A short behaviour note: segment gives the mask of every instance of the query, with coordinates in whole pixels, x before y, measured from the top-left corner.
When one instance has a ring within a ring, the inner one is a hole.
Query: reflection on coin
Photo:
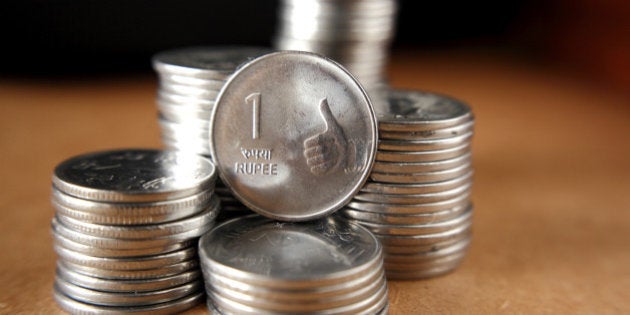
[[[440,129],[453,126],[458,125],[471,118],[472,114],[468,106],[454,99],[437,94],[415,91],[392,90],[389,94],[389,100],[384,108],[380,107],[375,108],[379,124],[379,130],[398,131],[418,131]]]
[[[199,255],[204,264],[220,270],[231,270],[230,276],[248,279],[259,285],[269,285],[287,288],[317,287],[328,284],[337,283],[342,279],[357,277],[357,272],[364,271],[364,267],[380,261],[381,247],[375,237],[364,228],[341,219],[333,217],[297,224],[275,222],[266,218],[254,215],[229,221],[220,225],[202,237],[199,242]]]
[[[242,66],[230,79],[221,92],[212,114],[211,153],[224,183],[231,188],[239,200],[260,214],[276,219],[290,221],[302,221],[324,216],[338,209],[348,202],[366,180],[372,165],[376,148],[376,122],[370,100],[355,79],[336,63],[312,53],[287,51],[265,55]]]
[[[182,75],[197,78],[222,80],[229,76],[236,68],[239,65],[251,58],[268,52],[268,50],[255,47],[198,47],[182,48],[166,51],[156,54],[153,58],[153,65],[156,71],[171,74]]]
[[[443,191],[455,188],[467,183],[472,183],[473,171],[449,180],[427,183],[388,183],[369,181],[366,184],[361,190],[363,192],[390,194],[423,194]]]
[[[148,149],[110,151],[87,154],[72,158],[61,163],[54,171],[53,183],[61,192],[81,198],[97,201],[128,202],[138,202],[161,201],[189,196],[207,189],[213,185],[216,177],[215,168],[209,160],[202,157],[165,151]]]
[[[115,315],[127,312],[135,314],[152,315],[172,314],[184,311],[196,305],[204,299],[205,294],[196,292],[180,299],[158,304],[126,307],[114,306],[107,306],[88,304],[80,302],[69,297],[58,287],[54,285],[54,292],[53,296],[58,305],[66,311],[72,314],[84,314]]]

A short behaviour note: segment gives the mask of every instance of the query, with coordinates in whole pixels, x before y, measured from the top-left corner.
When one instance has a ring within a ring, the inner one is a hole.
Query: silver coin
[[[459,125],[438,129],[415,131],[397,131],[379,130],[379,139],[413,140],[435,139],[439,139],[457,136],[471,132],[473,132],[475,119],[470,118],[469,120]]]
[[[271,311],[284,312],[319,312],[355,304],[363,301],[375,295],[386,286],[384,271],[379,280],[356,289],[352,292],[342,294],[324,299],[315,300],[311,298],[302,300],[297,298],[279,300],[274,300],[267,297],[259,297],[253,296],[224,287],[215,285],[211,286],[210,291],[215,292],[237,303],[252,307]]]
[[[450,265],[457,264],[465,258],[467,251],[463,250],[449,254],[450,255],[436,257],[433,259],[421,260],[402,262],[388,262],[388,258],[385,259],[385,269],[391,271],[414,270],[430,269],[441,266],[446,265]],[[409,255],[391,255],[396,257],[401,256],[406,257]]]
[[[378,150],[393,151],[417,151],[440,150],[460,146],[471,141],[473,134],[472,132],[452,137],[440,139],[420,140],[395,140],[383,139],[379,140]]]
[[[55,285],[53,293],[53,297],[57,304],[64,310],[72,314],[114,315],[118,315],[122,313],[131,313],[139,315],[161,315],[172,314],[182,312],[195,306],[203,301],[206,295],[203,292],[199,293],[197,292],[173,301],[158,304],[141,306],[117,307],[101,306],[80,302],[68,296],[62,292]]]
[[[55,279],[55,285],[60,291],[78,301],[91,304],[107,306],[132,306],[153,305],[173,301],[198,292],[202,289],[201,281],[196,281],[172,288],[157,291],[141,292],[107,292],[87,289],[73,284],[58,276]]]
[[[390,194],[423,194],[443,191],[455,188],[467,183],[472,183],[473,177],[473,173],[472,171],[450,180],[426,183],[416,183],[412,184],[406,183],[387,183],[371,181],[368,181],[361,190],[363,192]]]
[[[158,90],[157,97],[157,101],[160,103],[166,103],[174,105],[183,106],[199,109],[206,110],[212,110],[215,104],[215,99],[205,99],[190,97],[186,95],[182,95],[161,90]]]
[[[385,151],[379,150],[376,154],[376,161],[395,162],[429,162],[449,159],[454,158],[467,153],[470,152],[471,143],[465,143],[459,146],[446,149],[422,151],[410,151],[406,152],[400,151]]]
[[[438,171],[449,170],[464,164],[468,164],[472,162],[471,153],[467,153],[450,159],[427,162],[395,162],[375,161],[372,171],[380,173],[416,173]]]
[[[109,292],[142,292],[162,290],[174,287],[195,281],[202,278],[200,270],[193,270],[171,276],[161,278],[128,280],[122,279],[114,280],[104,279],[92,277],[67,269],[65,265],[61,264],[57,264],[57,271],[58,276],[75,285],[88,289]]]
[[[272,301],[285,301],[289,302],[298,300],[313,302],[337,297],[341,295],[350,294],[367,285],[378,282],[383,278],[383,266],[381,261],[379,264],[368,270],[359,277],[351,280],[336,284],[303,289],[296,289],[284,290],[276,288],[270,288],[232,279],[228,275],[212,272],[206,273],[205,278],[207,288],[217,287],[226,288],[253,297],[268,299]]]
[[[330,309],[317,311],[316,314],[373,314],[387,304],[387,288],[385,284],[374,294],[368,298],[352,304]],[[213,304],[217,306],[219,309],[227,311],[228,313],[241,314],[280,314],[281,312],[259,308],[237,302],[226,297],[215,291],[206,292],[213,301]]]
[[[392,194],[374,193],[360,192],[355,196],[355,200],[358,200],[377,203],[396,204],[410,204],[433,203],[452,199],[459,196],[470,193],[471,187],[470,182],[446,191],[423,194]]]
[[[60,246],[76,252],[91,256],[108,258],[121,257],[136,257],[158,255],[178,250],[192,246],[193,242],[191,241],[184,241],[165,246],[152,248],[126,249],[127,250],[117,249],[106,249],[75,242],[57,233],[53,233],[53,238],[55,246]]]
[[[269,52],[270,50],[266,48],[256,47],[235,47],[197,47],[179,48],[158,53],[154,56],[152,61],[154,69],[159,73],[175,74],[180,75],[198,78],[225,80],[241,64],[255,57]]]
[[[385,256],[385,263],[391,265],[402,264],[400,265],[409,264],[417,266],[425,262],[435,262],[443,260],[441,259],[449,260],[458,255],[461,256],[467,251],[471,243],[470,238],[466,238],[447,247],[435,250],[424,252],[418,252],[410,254],[399,254],[387,253]]]
[[[79,243],[90,246],[107,249],[119,249],[123,250],[138,249],[145,249],[169,246],[173,244],[194,239],[202,235],[209,230],[212,226],[208,225],[186,231],[182,233],[173,234],[166,237],[139,239],[120,239],[116,238],[100,237],[83,233],[69,228],[64,225],[53,218],[51,225],[53,232],[73,241]]]
[[[375,235],[383,245],[387,247],[394,246],[408,246],[410,247],[431,245],[460,240],[470,236],[471,232],[471,224],[463,225],[444,232],[409,235]]]
[[[202,120],[207,121],[209,125],[211,111],[203,108],[197,108],[185,106],[163,102],[158,101],[158,105],[159,115],[165,119],[173,122],[184,123],[189,120],[193,121]]]
[[[149,202],[169,200],[190,196],[212,188],[216,177],[215,166],[207,159],[199,156],[187,155],[175,152],[147,149],[129,149],[108,151],[86,154],[69,159],[58,165],[55,169],[52,183],[61,191],[67,194],[81,198],[97,201],[126,202]]]
[[[226,80],[208,79],[198,78],[182,75],[166,73],[159,73],[159,82],[160,86],[164,86],[173,84],[176,85],[182,85],[210,90],[219,91],[224,84]]]
[[[447,210],[458,207],[463,207],[469,204],[470,200],[469,194],[463,194],[450,200],[432,203],[408,205],[402,204],[398,205],[388,204],[357,201],[353,201],[348,204],[347,207],[357,210],[379,213],[400,214],[417,214],[438,212]]]
[[[209,121],[199,120],[194,120],[187,123],[179,123],[174,121],[170,121],[163,118],[164,117],[159,117],[158,122],[161,128],[162,133],[176,137],[190,137],[198,139],[207,139],[207,135],[209,128]]]
[[[107,258],[91,256],[75,252],[60,246],[54,246],[54,249],[60,259],[67,262],[88,267],[105,269],[110,270],[140,270],[153,269],[168,265],[172,265],[196,257],[196,248],[193,247],[164,254],[154,256],[136,257],[125,257]]]
[[[389,95],[389,101],[386,108],[375,108],[379,125],[379,130],[398,131],[418,131],[440,129],[459,125],[471,119],[472,113],[469,107],[463,103],[454,99],[437,94],[415,91],[392,90]]]
[[[52,195],[52,205],[60,215],[76,219],[86,223],[117,225],[127,225],[152,224],[168,222],[182,219],[186,217],[191,216],[209,208],[216,208],[219,201],[213,195],[211,190],[204,191],[191,196],[173,200],[159,202],[141,203],[120,203],[98,202],[73,197],[53,188]]]
[[[135,226],[105,225],[95,224],[57,214],[56,219],[64,225],[69,228],[82,233],[99,237],[106,237],[122,239],[143,239],[165,237],[176,234],[184,233],[188,231],[202,228],[205,226],[212,226],[219,210],[220,205],[216,197],[212,199],[216,202],[207,206],[205,210],[197,214],[180,220],[166,223],[146,225]]]
[[[317,55],[304,52],[279,52],[263,56],[244,65],[234,74],[222,90],[212,114],[211,151],[213,160],[219,167],[222,179],[238,199],[257,212],[272,218],[291,221],[302,221],[324,216],[340,208],[351,199],[368,177],[376,148],[376,123],[370,101],[356,80],[336,63]],[[317,187],[317,193],[313,193],[313,187]]]
[[[84,266],[67,261],[58,261],[59,264],[63,264],[66,268],[87,276],[104,279],[117,280],[121,280],[126,279],[131,280],[136,279],[151,279],[167,277],[183,273],[194,269],[199,266],[199,262],[196,258],[171,265],[163,266],[158,268],[142,270],[111,270]]]
[[[439,265],[431,267],[398,270],[396,269],[387,270],[387,276],[388,280],[413,280],[424,279],[438,276],[446,274],[454,270],[461,264],[461,260],[457,261],[458,260],[447,263],[443,263]]]
[[[376,213],[363,211],[353,210],[349,208],[346,208],[341,211],[343,215],[349,218],[367,222],[389,224],[423,224],[442,221],[452,219],[456,217],[468,209],[464,207],[459,208],[455,208],[439,212],[435,212],[422,214],[392,214]]]
[[[216,99],[219,91],[217,90],[212,90],[193,86],[171,83],[166,84],[161,84],[159,87],[160,90],[180,95],[184,95],[188,97],[198,98],[205,99]]]
[[[444,170],[413,173],[384,173],[373,171],[370,175],[371,180],[383,183],[404,184],[432,183],[452,180],[473,172],[472,164],[464,164],[459,166]]]
[[[380,261],[382,249],[374,235],[364,228],[341,219],[333,217],[297,224],[276,222],[256,215],[231,220],[218,226],[199,240],[199,254],[203,266],[211,265],[214,270],[224,270],[223,274],[230,273],[230,278],[248,281],[256,281],[257,285],[291,288],[302,288],[327,285],[355,278],[368,267]],[[287,257],[287,252],[294,253]]]
[[[391,255],[402,254],[415,254],[424,252],[440,250],[444,248],[448,247],[462,240],[467,239],[471,237],[471,232],[462,234],[458,237],[438,242],[428,244],[414,245],[390,245],[384,246],[384,251]]]
[[[463,213],[456,218],[445,221],[422,224],[408,224],[404,225],[400,224],[393,224],[375,223],[366,221],[362,221],[354,219],[351,221],[358,223],[367,228],[373,233],[379,235],[419,235],[443,232],[462,227],[471,225],[472,215],[472,210]]]

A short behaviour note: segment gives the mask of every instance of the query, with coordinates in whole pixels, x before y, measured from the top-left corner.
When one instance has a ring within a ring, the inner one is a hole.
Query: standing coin
[[[370,100],[360,85],[346,70],[330,60],[312,53],[284,51],[265,55],[244,65],[234,74],[221,91],[212,114],[211,153],[225,184],[231,188],[238,199],[256,212],[275,219],[290,221],[302,221],[324,216],[333,212],[345,205],[360,188],[368,177],[374,158],[377,141],[376,121]]]

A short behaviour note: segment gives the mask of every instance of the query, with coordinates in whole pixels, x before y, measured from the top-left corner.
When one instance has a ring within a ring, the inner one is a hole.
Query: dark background
[[[150,72],[150,56],[159,50],[192,45],[220,45],[241,44],[270,46],[276,23],[278,0],[219,0],[213,1],[191,0],[9,0],[0,7],[0,74],[7,76],[42,76],[93,75]],[[397,32],[392,50],[417,50],[421,51],[454,50],[500,51],[517,56],[573,69],[601,79],[623,88],[630,88],[630,0],[589,0],[439,1],[400,0]]]

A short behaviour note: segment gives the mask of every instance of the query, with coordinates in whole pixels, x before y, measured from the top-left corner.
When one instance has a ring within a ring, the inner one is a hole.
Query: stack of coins
[[[456,100],[435,94],[409,91],[390,91],[388,107],[376,108],[380,139],[371,178],[342,212],[347,217],[371,230],[383,243],[385,255],[385,268],[389,279],[425,278],[445,273],[457,267],[465,255],[470,242],[472,217],[472,205],[469,198],[472,184],[471,143],[473,132],[474,118],[468,106]]]
[[[212,314],[386,314],[388,305],[386,280],[383,268],[382,247],[372,233],[360,226],[339,218],[334,217],[301,223],[280,223],[256,214],[239,218],[223,223],[201,238],[199,245],[199,255],[209,297],[208,306]]]
[[[395,0],[369,0],[365,1],[347,0],[334,1],[328,0],[282,0],[279,15],[279,27],[276,34],[275,47],[281,50],[298,50],[316,52],[327,56],[343,64],[349,71],[355,75],[370,94],[381,87],[388,56],[389,46],[395,32],[395,20],[397,5]]]
[[[156,150],[132,149],[85,154],[65,161],[56,167],[53,177],[52,206],[57,210],[52,225],[54,248],[58,255],[54,294],[55,299],[62,308],[71,313],[93,314],[129,312],[172,313],[192,307],[204,299],[202,277],[198,265],[197,238],[212,228],[220,203],[213,193],[216,174],[213,164],[207,159],[199,156]]]
[[[153,66],[159,77],[159,84],[157,100],[162,139],[165,146],[170,149],[209,156],[210,140],[209,130],[211,113],[220,90],[228,79],[240,64],[259,55],[269,52],[269,49],[257,47],[191,47],[171,50],[156,54],[153,58]],[[223,206],[222,217],[228,218],[245,212],[244,207],[234,197],[229,189],[218,180],[216,193],[220,197]]]
[[[162,52],[155,55],[152,60],[153,66],[159,77],[159,86],[157,98],[160,125],[164,144],[169,148],[209,156],[209,126],[211,113],[220,90],[226,81],[241,63],[269,51],[268,49],[253,47],[191,47],[171,50]]]

